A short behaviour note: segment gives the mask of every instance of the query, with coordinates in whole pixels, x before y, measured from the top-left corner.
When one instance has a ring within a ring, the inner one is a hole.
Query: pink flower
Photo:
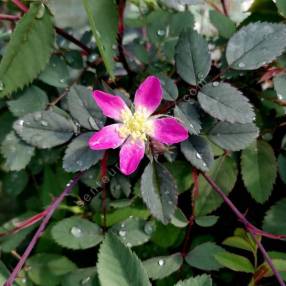
[[[128,175],[134,172],[137,168],[145,153],[145,143],[149,136],[158,141],[165,144],[173,144],[181,142],[188,138],[188,131],[178,120],[170,116],[162,118],[163,115],[151,116],[158,107],[162,99],[162,90],[160,80],[154,76],[149,76],[140,86],[136,92],[134,101],[135,109],[133,114],[121,97],[112,95],[98,90],[93,92],[93,97],[99,107],[102,111],[104,115],[113,119],[118,122],[104,127],[90,138],[89,143],[89,147],[94,150],[114,149],[121,146],[120,155],[120,169],[123,174]]]

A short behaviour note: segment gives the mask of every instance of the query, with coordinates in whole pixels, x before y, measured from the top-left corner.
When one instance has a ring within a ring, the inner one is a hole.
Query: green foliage
[[[174,286],[212,286],[212,280],[210,276],[204,274],[204,275],[194,277],[187,280],[181,281],[180,281]]]
[[[54,38],[53,19],[49,11],[46,7],[43,15],[39,15],[39,11],[41,8],[41,4],[33,4],[28,12],[18,23],[15,31],[12,36],[6,51],[7,51],[3,57],[0,64],[0,80],[1,78],[0,87],[0,97],[6,96],[32,82],[39,73],[44,68],[48,61],[53,48]]]

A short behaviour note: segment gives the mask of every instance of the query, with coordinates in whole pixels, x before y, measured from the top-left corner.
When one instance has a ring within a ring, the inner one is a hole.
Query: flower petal
[[[152,137],[162,143],[167,144],[173,144],[178,143],[184,141],[188,138],[188,131],[177,119],[173,118],[162,118],[158,119],[153,119],[153,129],[152,134],[148,134]]]
[[[157,77],[153,76],[148,76],[144,81],[139,87],[136,92],[135,96],[134,105],[135,103],[135,108],[137,111],[140,107],[146,109],[150,116],[158,107],[162,99],[162,89],[160,81]]]
[[[128,175],[129,175],[135,171],[143,157],[144,157],[145,147],[144,141],[138,139],[135,143],[132,139],[129,138],[123,145],[121,148],[119,156],[120,156],[120,169],[123,174]]]
[[[118,129],[123,125],[121,124],[114,124],[103,127],[100,131],[94,133],[91,138],[90,138],[88,143],[90,148],[94,150],[97,150],[114,149],[122,145],[126,138],[124,138],[121,136],[119,136]]]
[[[121,115],[123,110],[129,109],[124,101],[121,97],[112,95],[98,90],[93,91],[93,97],[99,107],[102,111],[105,116],[112,118],[116,120],[121,121]]]

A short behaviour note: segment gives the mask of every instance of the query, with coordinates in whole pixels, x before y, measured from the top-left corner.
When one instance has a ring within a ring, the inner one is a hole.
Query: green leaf
[[[163,98],[166,100],[170,101],[174,101],[177,99],[178,95],[179,94],[178,89],[174,81],[175,80],[173,80],[167,76],[163,75],[159,75],[160,81],[161,81],[161,85],[163,90]]]
[[[103,238],[102,232],[99,226],[94,223],[82,218],[74,216],[74,217],[67,218],[62,220],[57,223],[52,227],[51,232],[53,238],[57,243],[63,247],[71,249],[87,249],[95,246],[101,242]]]
[[[47,8],[45,8],[44,15],[39,18],[39,9],[42,9],[40,3],[38,4],[32,4],[28,12],[19,21],[8,45],[5,53],[0,64],[0,72],[1,84],[0,97],[6,96],[30,83],[40,72],[44,68],[48,61],[53,48],[54,39],[53,18]]]
[[[62,281],[62,285],[67,286],[100,286],[97,275],[97,272],[96,267],[91,267],[87,268],[77,269],[76,270],[68,274],[64,277]]]
[[[284,24],[280,24],[263,22],[255,22],[257,23],[252,23],[242,28],[236,33],[232,37],[228,43],[226,53],[227,62],[233,69],[240,70],[252,70],[257,69],[266,64],[271,62],[284,52],[286,45],[286,27]]]
[[[149,241],[151,235],[154,230],[154,229],[150,224],[150,223],[144,220],[137,217],[129,217],[129,218],[119,223],[112,226],[111,230],[114,234],[118,235],[121,240],[126,246],[131,247],[141,245]]]
[[[1,144],[7,134],[11,131],[12,126],[15,119],[10,112],[4,112],[2,111],[0,115],[0,123],[1,127],[0,130],[0,142]]]
[[[189,162],[198,169],[202,170],[203,171],[208,171],[212,164],[214,159],[213,158],[212,150],[210,146],[210,145],[205,138],[198,136],[194,135],[190,135],[188,140],[184,141],[181,145],[181,150],[184,155]]]
[[[115,55],[113,47],[116,43],[117,39],[117,31],[118,21],[117,6],[114,0],[83,0],[83,2],[88,18],[91,29],[96,40],[96,42],[108,73],[113,80],[114,76],[114,71],[115,63],[113,59]]]
[[[247,98],[243,96],[241,92],[229,84],[225,83],[214,82],[204,86],[198,94],[198,100],[201,106],[205,112],[218,119],[223,121],[227,121],[231,123],[249,123],[253,121],[255,117],[252,106]]]
[[[1,153],[5,159],[4,168],[5,168],[10,171],[18,171],[24,169],[29,163],[34,153],[35,148],[27,144],[18,137],[13,130],[6,136],[6,137],[1,146]]]
[[[236,162],[230,157],[222,156],[214,161],[214,163],[208,174],[216,183],[220,187],[224,193],[228,195],[232,190],[235,184],[237,177],[238,172]],[[212,188],[204,178],[201,175],[199,178],[199,195],[196,200],[196,204],[195,211],[197,217],[206,215],[217,209],[223,202],[221,198]]]
[[[169,256],[164,256],[154,257],[144,261],[143,265],[150,279],[155,280],[164,278],[170,275],[178,270],[181,266],[183,262],[183,259],[181,253],[177,253]]]
[[[282,153],[280,153],[278,157],[278,166],[279,174],[281,179],[284,183],[285,185],[286,183],[286,156]]]
[[[141,179],[141,192],[143,201],[145,202],[150,211],[157,219],[166,224],[170,221],[172,215],[174,214],[177,202],[177,187],[174,179],[170,173],[167,168],[160,164],[156,163],[150,163],[145,169]]]
[[[233,236],[226,238],[223,242],[222,241],[223,245],[224,245],[236,248],[241,249],[248,251],[253,252],[254,250],[251,243],[249,241],[242,237],[238,236]]]
[[[202,227],[210,227],[216,224],[219,218],[219,217],[214,215],[210,215],[208,216],[204,216],[196,217],[195,221],[196,223],[197,224]]]
[[[207,242],[197,246],[189,252],[185,259],[186,259],[186,261],[189,265],[197,268],[203,270],[211,271],[218,270],[223,267],[216,261],[215,256],[216,254],[224,252],[224,249],[221,247],[212,242]]]
[[[171,219],[171,224],[179,228],[183,228],[187,226],[189,223],[189,221],[183,212],[180,208],[176,208],[175,212]]]
[[[68,108],[73,118],[77,120],[81,126],[89,130],[97,130],[103,127],[105,122],[105,118],[92,97],[92,91],[84,86],[78,85],[74,85],[70,90],[67,97],[67,102]]]
[[[132,285],[141,286],[151,286],[147,275],[141,262],[136,254],[132,253],[130,249],[122,244],[120,240],[113,235],[108,234],[101,245],[98,257],[98,262],[97,266],[99,275],[99,279],[102,286],[128,286]]]
[[[192,101],[187,101],[189,102],[184,102],[178,105],[176,105],[174,112],[175,117],[179,118],[184,124],[188,129],[191,134],[197,135],[199,134],[202,127],[201,126],[201,122],[198,110],[194,102]]]
[[[213,285],[211,277],[205,274],[202,274],[204,275],[193,277],[183,281],[180,281],[174,285],[177,286],[211,286]]]
[[[236,30],[236,26],[235,24],[230,18],[215,10],[212,10],[208,13],[210,13],[210,19],[211,23],[215,26],[221,36],[227,39],[231,37],[235,32]]]
[[[277,164],[274,152],[272,148],[268,143],[264,141],[259,140],[255,142],[242,152],[241,161],[242,177],[245,185],[248,191],[251,195],[257,202],[262,203],[266,202],[271,194],[273,189],[277,174]]]
[[[18,98],[17,99],[8,101],[7,104],[10,110],[14,116],[19,117],[23,116],[26,114],[31,113],[36,111],[40,111],[45,109],[48,103],[48,98],[45,92],[36,86],[35,87],[34,85],[27,88],[21,93],[20,93]]]
[[[1,260],[0,262],[0,285],[4,285],[4,284],[8,278],[10,273],[9,272],[9,271],[5,265]]]
[[[278,8],[279,13],[283,16],[286,17],[286,2],[283,0],[276,0],[275,2]]]
[[[122,192],[128,198],[131,192],[131,184],[128,178],[120,174],[116,174],[114,177],[112,177],[110,185],[110,190],[112,194],[115,198],[120,198]]]
[[[263,224],[263,228],[264,230],[274,234],[281,234],[286,235],[286,222],[285,218],[286,214],[286,198],[283,199],[279,201],[268,210],[264,218]]]
[[[281,74],[276,76],[275,76],[273,80],[275,90],[277,94],[278,99],[281,100],[286,100],[286,74]]]
[[[64,275],[72,271],[76,268],[75,264],[65,257],[60,255],[54,254],[43,253],[39,253],[31,257],[27,261],[27,265],[31,268],[28,272],[29,277],[35,284],[43,286],[55,286],[59,284],[63,275]]]
[[[238,123],[219,122],[209,131],[208,135],[211,140],[216,144],[222,148],[228,150],[233,151],[237,151],[241,150],[245,148],[253,142],[258,135],[259,131],[255,124],[251,123],[244,124]]]
[[[216,260],[222,265],[225,267],[237,272],[254,273],[255,270],[254,267],[250,261],[246,258],[242,256],[228,252],[224,251],[226,252],[217,253],[215,256]]]
[[[69,77],[70,77],[68,68],[63,56],[53,55],[50,59],[49,63],[45,68],[41,74],[39,75],[39,79],[44,82],[52,86],[60,88],[64,88],[68,86],[69,82]]]
[[[7,194],[11,196],[15,197],[21,193],[25,188],[27,185],[29,179],[28,175],[25,171],[22,171],[18,172],[10,172],[6,174],[5,175],[3,179],[3,189],[5,192]]]
[[[72,172],[83,171],[88,169],[92,166],[99,162],[102,158],[104,153],[103,151],[95,151],[90,149],[88,145],[88,139],[92,136],[93,132],[88,132],[80,135],[73,140],[68,146],[65,152],[65,155],[63,161],[63,168],[68,172]]]
[[[18,135],[25,141],[33,146],[44,149],[50,148],[55,146],[60,145],[68,141],[72,137],[75,127],[73,123],[70,118],[65,117],[62,112],[49,110],[47,111],[37,112],[28,114],[21,118],[16,121],[13,126]]]
[[[176,51],[175,58],[177,71],[180,76],[188,83],[193,85],[197,85],[205,79],[208,74],[210,70],[211,64],[211,59],[208,50],[208,45],[204,38],[195,31],[191,29],[187,29],[181,34],[178,42],[176,47]]]

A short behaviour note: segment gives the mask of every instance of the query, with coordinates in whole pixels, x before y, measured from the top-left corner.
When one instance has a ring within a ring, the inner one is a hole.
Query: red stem
[[[11,274],[10,275],[4,286],[12,286],[18,274],[22,268],[30,254],[34,248],[36,244],[46,227],[54,212],[67,195],[69,195],[72,190],[79,180],[83,173],[79,173],[74,176],[74,177],[66,186],[66,187],[62,194],[54,200],[50,206],[46,209],[47,213],[42,222],[29,244],[24,253]]]
[[[216,184],[212,179],[212,178],[205,173],[202,173],[203,176],[214,190],[215,191],[222,197],[224,201],[229,207],[232,211],[237,217],[239,221],[241,221],[244,225],[247,231],[251,234],[253,238],[256,242],[258,247],[262,254],[265,260],[268,264],[272,270],[274,275],[279,283],[280,286],[285,286],[285,284],[280,274],[275,267],[271,259],[267,253],[261,242],[256,238],[256,235],[260,235],[264,236],[264,232],[262,230],[259,234],[259,232],[257,232],[257,228],[248,221],[245,217],[236,207],[232,202]],[[274,237],[271,237],[267,236],[267,237],[272,238]]]
[[[107,197],[106,188],[106,184],[108,179],[107,176],[107,167],[108,153],[109,152],[105,151],[103,159],[101,160],[100,171],[101,175],[100,173],[102,184],[102,204],[103,222],[103,227],[105,231],[107,227],[106,215],[107,211],[107,206],[106,201]]]
[[[20,17],[16,15],[12,15],[0,14],[0,20],[2,20],[15,21],[20,19]]]
[[[228,12],[226,0],[221,0],[221,2],[223,10],[225,16],[228,16]]]

